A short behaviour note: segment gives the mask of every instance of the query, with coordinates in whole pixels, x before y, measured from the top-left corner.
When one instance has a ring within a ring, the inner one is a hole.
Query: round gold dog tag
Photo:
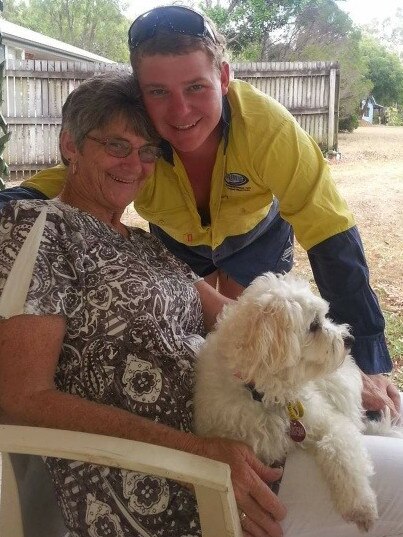
[[[290,420],[290,426],[289,435],[292,440],[296,442],[301,442],[305,439],[306,435],[306,431],[304,426],[300,421],[296,420],[292,420],[291,422]]]

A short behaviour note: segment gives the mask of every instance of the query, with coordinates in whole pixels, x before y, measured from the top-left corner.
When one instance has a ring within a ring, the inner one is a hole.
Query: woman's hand
[[[231,475],[235,496],[239,510],[247,516],[241,516],[241,522],[245,537],[281,537],[283,533],[279,523],[286,516],[286,509],[269,487],[268,483],[277,481],[282,476],[282,470],[268,467],[259,461],[248,446],[240,442],[216,438],[202,439],[202,450],[199,454],[212,459],[227,463],[231,469]]]

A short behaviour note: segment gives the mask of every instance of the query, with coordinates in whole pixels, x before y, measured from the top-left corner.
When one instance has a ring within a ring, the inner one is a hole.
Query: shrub
[[[386,110],[386,115],[385,113],[386,119],[387,117],[386,123],[391,126],[402,126],[403,124],[403,108],[401,107],[388,107]]]
[[[356,114],[351,114],[347,116],[339,119],[339,129],[338,127],[339,132],[351,132],[359,126],[358,117]]]

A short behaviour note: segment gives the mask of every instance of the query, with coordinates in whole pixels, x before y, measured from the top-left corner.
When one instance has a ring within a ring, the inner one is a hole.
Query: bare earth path
[[[403,304],[403,127],[394,127],[374,126],[372,127],[361,127],[352,133],[339,134],[339,148],[341,159],[332,164],[332,174],[340,190],[346,199],[354,215],[362,237],[371,273],[372,286],[379,291],[388,307],[393,311],[401,311]]]
[[[342,159],[331,164],[332,174],[341,192],[347,201],[354,215],[362,237],[370,270],[371,283],[379,298],[387,320],[387,330],[393,338],[393,345],[389,344],[397,366],[403,367],[403,127],[368,126],[359,128],[352,133],[339,134],[339,149]],[[298,247],[296,270],[311,279],[311,274],[304,254]]]
[[[333,166],[333,175],[355,215],[364,243],[371,272],[373,286],[379,290],[386,307],[397,312],[402,312],[403,300],[403,127],[383,127],[362,127],[355,133],[342,135],[340,142],[340,149],[342,153],[341,165]]]

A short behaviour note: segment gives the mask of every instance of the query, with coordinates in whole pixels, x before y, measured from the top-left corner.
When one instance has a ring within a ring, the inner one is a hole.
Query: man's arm
[[[400,393],[397,387],[392,383],[388,377],[381,374],[373,375],[367,375],[362,372],[363,387],[362,396],[362,400],[364,408],[377,413],[387,407],[390,409],[393,417],[400,421],[400,414],[401,400]]]
[[[397,390],[389,380],[380,374],[392,371],[392,362],[387,347],[384,334],[385,322],[376,296],[369,283],[369,272],[361,240],[356,226],[327,239],[308,250],[308,255],[317,286],[322,297],[330,303],[330,315],[335,322],[342,323],[348,323],[351,327],[355,342],[352,349],[352,354],[356,362],[364,374],[363,379],[364,383],[363,400],[364,405],[367,410],[379,410],[387,406],[393,407],[399,410],[400,399]]]
[[[5,189],[0,192],[0,210],[4,204],[12,200],[33,199],[48,199],[48,197],[40,191],[30,187],[17,186]]]
[[[347,323],[352,327],[352,331],[355,341],[352,351],[355,360],[363,372],[369,374],[386,373],[391,371],[392,365],[384,335],[385,322],[376,296],[369,284],[369,272],[358,230],[355,226],[348,230],[331,237],[308,250],[308,255],[318,289],[322,297],[330,303],[330,315],[336,323]]]
[[[63,165],[60,165],[41,171],[33,176],[33,177],[25,181],[19,186],[6,189],[0,192],[0,208],[6,203],[11,200],[22,199],[49,199],[57,196],[63,188],[66,178],[66,167]]]

